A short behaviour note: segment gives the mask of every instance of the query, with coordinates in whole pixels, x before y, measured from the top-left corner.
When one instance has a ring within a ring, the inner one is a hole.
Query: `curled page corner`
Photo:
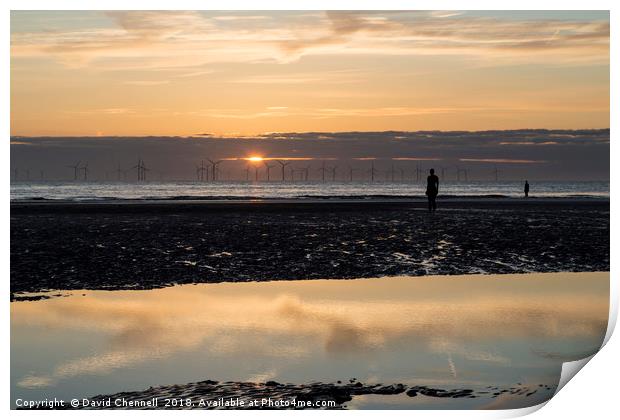
[[[596,354],[596,353],[582,359],[563,363],[559,382],[554,394],[554,396],[596,355]],[[615,329],[618,316],[618,302],[617,295],[614,291],[616,286],[612,280],[610,283],[610,305],[608,323],[606,333],[600,348],[597,353],[607,344]]]
[[[605,346],[611,337],[615,328],[617,322],[618,314],[618,306],[619,302],[618,295],[616,287],[616,282],[610,280],[610,307],[609,312],[608,325],[604,339],[601,348]]]
[[[504,419],[520,417],[526,416],[538,411],[546,405],[550,400],[550,399],[537,404],[527,407],[515,409],[499,410],[498,417]]]
[[[594,356],[594,355],[597,353],[582,359],[577,360],[563,363],[559,382],[554,394],[554,396],[584,367]]]

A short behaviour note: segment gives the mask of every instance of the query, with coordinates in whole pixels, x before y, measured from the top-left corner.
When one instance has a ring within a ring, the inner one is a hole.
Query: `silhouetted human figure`
[[[528,182],[527,180],[525,181],[524,192],[525,198],[528,198],[530,187]]]
[[[430,169],[430,174],[427,178],[427,186],[426,193],[428,200],[429,212],[436,210],[436,198],[438,194],[439,182],[439,178],[435,174],[434,169]]]

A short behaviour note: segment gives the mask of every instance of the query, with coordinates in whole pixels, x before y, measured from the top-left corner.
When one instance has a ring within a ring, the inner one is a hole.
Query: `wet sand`
[[[20,293],[53,290],[98,289],[149,289],[184,283],[234,282],[291,279],[352,278],[403,275],[415,276],[445,274],[609,271],[609,201],[601,199],[533,199],[452,199],[439,202],[440,210],[431,216],[425,209],[425,201],[395,200],[336,200],[330,199],[243,201],[118,200],[90,202],[36,201],[11,203],[11,299],[21,299]]]

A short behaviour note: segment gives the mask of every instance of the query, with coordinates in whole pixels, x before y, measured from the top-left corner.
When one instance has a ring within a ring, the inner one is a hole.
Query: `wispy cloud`
[[[516,159],[500,158],[460,158],[459,161],[464,162],[472,162],[495,163],[520,164],[537,164],[546,163],[549,161],[543,160]]]
[[[308,83],[327,83],[334,84],[357,83],[367,81],[368,73],[357,69],[341,69],[343,70],[325,71],[320,72],[288,73],[285,75],[280,74],[272,75],[259,75],[230,80],[231,83],[258,84],[288,84],[292,85]]]
[[[520,142],[500,142],[499,145],[522,146],[552,146],[559,145],[562,144],[556,141],[542,141],[538,142],[528,141],[524,141]]]
[[[235,83],[258,84],[288,84],[293,85],[305,83],[316,82],[323,80],[315,75],[289,75],[285,76],[279,75],[265,75],[263,76],[255,76],[232,80],[229,82]]]
[[[179,74],[174,77],[181,78],[189,78],[201,76],[214,73],[214,71],[212,70],[206,70],[202,71],[198,71],[186,73]]]
[[[137,80],[133,81],[127,81],[123,83],[127,85],[144,86],[151,86],[164,85],[170,83],[170,81],[168,80]]]
[[[465,55],[506,60],[547,61],[552,57],[556,61],[609,61],[609,21],[538,20],[522,20],[472,16],[458,12],[404,12],[394,13],[358,11],[354,12],[316,12],[306,24],[292,16],[275,18],[267,12],[253,16],[233,13],[223,16],[187,11],[118,11],[106,13],[113,23],[110,27],[59,30],[32,32],[17,32],[12,34],[12,57],[49,57],[68,66],[85,66],[95,63],[102,68],[120,68],[187,67],[216,62],[292,62],[305,55],[348,54],[381,55]],[[244,21],[244,27],[235,26],[236,21]]]
[[[363,108],[294,108],[280,106],[276,107],[267,107],[263,109],[252,111],[245,109],[211,109],[199,111],[192,111],[202,116],[221,119],[239,119],[243,120],[263,118],[268,118],[288,116],[302,116],[317,119],[323,119],[347,117],[396,117],[453,113],[467,111],[496,111],[496,109],[475,107],[385,107]]]
[[[546,58],[541,53],[557,55],[556,59],[568,55],[577,58],[575,54],[608,59],[609,39],[609,22],[591,22],[550,20],[538,21],[534,19],[525,21],[475,17],[454,13],[421,12],[381,15],[381,12],[345,12],[333,11],[327,13],[329,24],[327,34],[308,38],[299,38],[282,41],[280,46],[290,54],[303,55],[329,47],[346,45],[346,49],[340,49],[339,53],[369,53],[374,50],[376,54],[485,55],[489,56],[510,55],[526,61]]]
[[[258,20],[263,20],[270,19],[270,17],[269,16],[261,15],[222,15],[224,16],[219,16],[213,17],[214,20],[223,21],[237,21]]]
[[[78,110],[69,110],[64,112],[71,114],[80,114],[91,115],[95,114],[112,115],[129,114],[133,114],[137,112],[133,109],[125,108],[100,108],[102,109]]]
[[[437,161],[442,160],[441,158],[429,157],[393,157],[392,160],[401,161]]]

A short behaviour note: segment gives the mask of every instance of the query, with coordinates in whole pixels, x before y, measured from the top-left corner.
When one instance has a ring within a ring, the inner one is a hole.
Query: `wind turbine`
[[[145,167],[144,162],[145,161],[141,161],[142,176],[142,180],[145,181],[146,181],[146,172],[151,170],[149,168]]]
[[[276,166],[274,165],[270,165],[265,159],[263,162],[264,166],[265,164],[266,170],[267,181],[270,181],[270,170]]]
[[[492,172],[493,173],[495,177],[495,178],[496,183],[499,179],[499,174],[500,172],[496,165],[494,169]]]
[[[137,169],[137,180],[139,181],[146,180],[146,173],[149,169],[146,168],[142,159],[139,159],[138,164],[130,169]]]
[[[371,169],[369,170],[371,179],[371,182],[374,182],[377,171],[375,168],[374,164],[374,160],[372,161],[371,162]]]
[[[293,180],[294,178],[294,173],[298,173],[300,176],[299,180],[304,181],[308,181],[310,166],[308,165],[309,166],[301,167],[297,167],[293,169]]]
[[[304,172],[303,168],[295,167],[291,168],[292,172],[291,171],[292,177],[292,181],[295,181],[295,178],[296,174],[299,174],[299,180],[302,181],[303,181],[304,177]]]
[[[319,169],[320,169],[322,175],[321,176],[322,182],[325,182],[325,179],[326,165],[325,161],[322,161],[322,163]]]
[[[282,181],[285,181],[285,170],[286,166],[290,165],[292,163],[282,160],[276,160],[277,163],[281,165],[282,175]]]
[[[338,166],[332,166],[334,167],[330,167],[329,170],[331,172],[332,176],[332,182],[334,182],[336,178],[336,170]]]
[[[216,181],[218,178],[218,165],[223,162],[222,160],[216,161],[210,160],[212,159],[206,159],[211,163],[212,171],[212,181]]]
[[[140,181],[141,179],[141,159],[139,159],[138,164],[132,167],[131,169],[137,169],[137,181]]]
[[[131,168],[133,169],[137,169],[137,181],[141,181],[142,173],[141,169],[142,167],[141,159],[139,159],[138,164],[135,166]]]
[[[303,167],[300,169],[303,170],[304,181],[306,181],[307,182],[309,178],[310,165]]]
[[[443,166],[440,167],[441,173],[441,179],[444,180],[445,180],[445,172],[447,168]]]
[[[88,162],[86,162],[86,164],[82,167],[78,169],[80,169],[84,171],[84,181],[87,181],[88,177],[89,170],[88,166]]]
[[[418,181],[419,182],[421,178],[423,170],[418,166],[420,165],[416,165],[416,171],[415,169],[416,177],[416,181]]]
[[[79,166],[81,162],[82,161],[78,161],[75,165],[67,165],[68,168],[70,168],[74,169],[74,180],[78,180]]]
[[[464,180],[467,181],[468,179],[468,173],[467,169],[463,168],[462,168],[459,166],[457,166],[457,181],[461,181],[461,174],[465,175],[464,176]]]
[[[295,181],[296,174],[300,174],[300,180],[304,179],[303,178],[303,170],[299,169],[301,168],[291,167],[291,181]]]
[[[391,169],[389,170],[391,181],[392,182],[396,181],[395,180],[395,171],[394,164],[392,164],[391,167]]]
[[[207,179],[208,177],[208,172],[206,166],[205,168],[204,160],[202,160],[200,166],[196,165],[196,169],[197,179],[199,181],[205,181],[205,171],[207,174]]]
[[[353,180],[353,174],[355,170],[351,165],[348,166],[349,170],[349,181],[352,182]]]

